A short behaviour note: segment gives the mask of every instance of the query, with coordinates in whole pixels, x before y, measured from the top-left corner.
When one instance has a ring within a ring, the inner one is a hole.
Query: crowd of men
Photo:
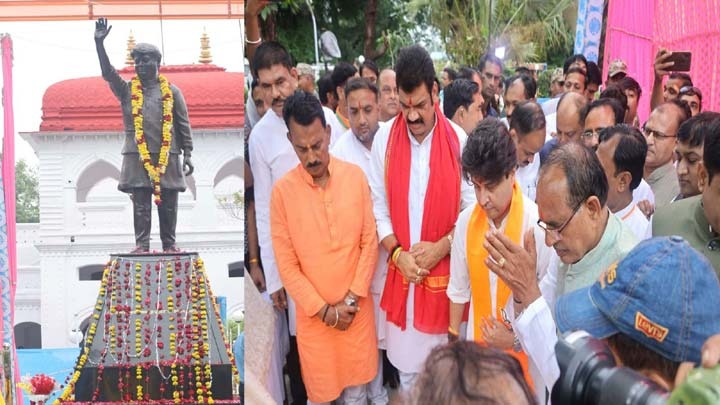
[[[427,51],[416,44],[399,50],[394,66],[380,69],[370,59],[357,66],[342,61],[317,81],[312,66],[295,63],[280,42],[263,42],[252,52],[253,81],[247,109],[246,187],[249,275],[259,290],[266,290],[276,309],[275,336],[265,387],[275,402],[309,403],[388,404],[388,369],[396,369],[401,398],[409,403],[468,403],[490,397],[505,403],[545,404],[560,373],[554,347],[562,333],[582,329],[607,342],[619,361],[672,391],[686,363],[714,365],[720,356],[720,293],[720,113],[702,111],[702,94],[687,74],[673,72],[665,49],[654,60],[656,79],[651,94],[652,111],[642,125],[636,108],[643,91],[621,60],[612,62],[604,84],[599,66],[575,54],[552,76],[550,100],[538,105],[535,73],[521,69],[505,80],[502,61],[492,55],[482,56],[477,67],[447,68],[438,73]],[[287,396],[284,372],[291,377]]]

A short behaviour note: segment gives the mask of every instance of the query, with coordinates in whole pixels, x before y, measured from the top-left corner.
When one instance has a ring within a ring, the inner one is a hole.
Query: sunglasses
[[[700,89],[696,87],[692,86],[685,86],[680,89],[679,94],[681,96],[685,95],[692,96],[697,96],[701,101],[702,99],[702,93]]]

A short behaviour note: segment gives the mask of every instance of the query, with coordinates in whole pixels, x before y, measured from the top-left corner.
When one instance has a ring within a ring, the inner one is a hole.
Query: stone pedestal
[[[60,402],[85,403],[195,403],[239,403],[239,399],[233,395],[234,382],[237,378],[230,347],[226,341],[218,311],[202,261],[196,253],[175,254],[114,254],[104,271],[101,285],[89,328],[74,372],[67,383]]]

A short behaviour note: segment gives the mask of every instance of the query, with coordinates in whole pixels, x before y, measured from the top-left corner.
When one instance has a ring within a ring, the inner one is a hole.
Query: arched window
[[[78,178],[76,185],[76,202],[87,202],[88,195],[92,189],[101,183],[107,187],[104,181],[105,179],[112,180],[106,183],[115,183],[114,184],[115,189],[120,176],[120,172],[116,167],[104,160],[98,160],[86,167]]]
[[[242,179],[243,175],[243,163],[242,159],[238,157],[229,161],[223,165],[216,175],[213,182],[213,186],[215,187],[222,181],[226,178],[230,176],[236,176]]]
[[[98,281],[102,280],[102,277],[105,266],[101,264],[94,264],[82,266],[78,268],[79,276],[79,281]]]
[[[243,261],[237,261],[239,262],[235,262],[228,264],[229,277],[233,278],[234,277],[243,277],[244,269],[244,265]]]
[[[37,349],[41,348],[42,344],[41,325],[34,322],[23,322],[15,325],[14,330],[16,348],[21,349]]]
[[[243,173],[241,170],[243,166],[243,161],[239,158],[235,158],[225,163],[216,174],[213,181],[213,191],[215,199],[232,218],[238,219],[242,218],[243,209],[243,205],[242,201],[238,202],[238,196],[242,197],[243,181]]]

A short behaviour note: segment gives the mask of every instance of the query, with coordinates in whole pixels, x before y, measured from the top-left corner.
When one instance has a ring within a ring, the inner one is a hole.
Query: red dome
[[[160,72],[166,76],[170,82],[181,90],[187,103],[191,127],[195,129],[208,128],[241,128],[243,124],[244,109],[243,90],[243,74],[228,72],[223,68],[213,65],[177,65],[160,67]],[[41,131],[120,131],[124,130],[119,102],[101,76],[66,80],[51,85],[46,91],[43,98]],[[127,67],[118,72],[128,81],[134,74],[134,67]]]

